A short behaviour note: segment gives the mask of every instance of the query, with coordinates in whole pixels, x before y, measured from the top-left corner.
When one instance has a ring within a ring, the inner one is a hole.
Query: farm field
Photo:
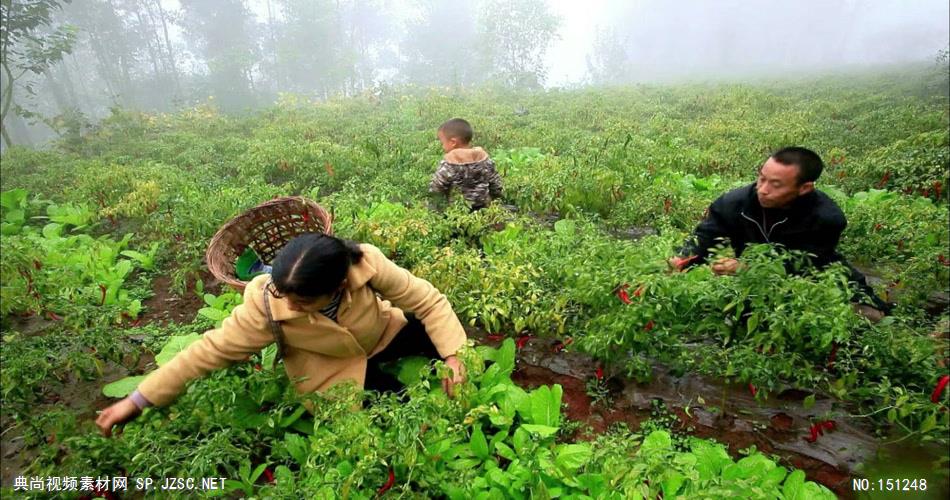
[[[48,150],[8,149],[2,159],[1,269],[2,495],[77,498],[95,491],[24,492],[13,489],[18,477],[225,477],[223,490],[177,492],[182,496],[278,498],[790,498],[877,497],[855,490],[855,480],[900,479],[912,498],[945,498],[950,491],[950,388],[943,390],[948,375],[950,254],[950,100],[928,71],[916,69],[891,73],[831,76],[789,83],[703,84],[524,91],[399,88],[313,104],[288,95],[267,110],[237,117],[217,112],[213,102],[174,114],[146,114],[118,109],[86,135],[65,137]],[[203,256],[211,236],[230,218],[270,198],[304,195],[333,212],[333,234],[373,245],[444,292],[470,333],[471,347],[464,352],[471,379],[454,400],[443,396],[435,368],[412,360],[393,367],[410,384],[405,396],[356,394],[344,388],[313,399],[312,416],[280,367],[272,370],[273,349],[195,382],[175,404],[147,411],[112,439],[95,432],[95,413],[133,389],[138,379],[217,324],[243,299],[209,275]],[[747,268],[733,277],[715,277],[707,266],[670,274],[666,263],[717,195],[755,180],[756,170],[772,151],[790,144],[817,150],[827,167],[817,185],[843,208],[849,222],[838,250],[869,277],[878,296],[898,305],[878,324],[854,314],[839,266],[799,278],[786,273],[781,256],[762,246],[742,255]],[[426,189],[442,153],[435,137],[437,125],[456,115],[469,120],[504,178],[504,200],[472,214],[460,199],[437,211]],[[166,498],[170,492],[129,490],[129,497]],[[362,411],[352,411],[362,397],[373,401]]]

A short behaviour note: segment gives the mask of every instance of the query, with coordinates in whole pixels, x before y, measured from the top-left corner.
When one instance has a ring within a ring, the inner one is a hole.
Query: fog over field
[[[601,84],[676,82],[686,79],[802,78],[826,72],[909,63],[946,64],[950,11],[947,2],[938,0],[861,0],[776,2],[763,0],[663,1],[478,0],[469,2],[450,0],[80,0],[17,0],[3,3],[3,143],[34,143],[66,128],[83,127],[118,107],[167,112],[211,100],[225,113],[267,107],[288,93],[316,101],[404,85],[466,87],[489,85],[534,89]]]

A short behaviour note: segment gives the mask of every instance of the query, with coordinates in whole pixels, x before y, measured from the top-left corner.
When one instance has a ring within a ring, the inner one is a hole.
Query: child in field
[[[439,127],[437,136],[442,145],[445,154],[430,182],[430,192],[443,194],[447,199],[452,188],[457,186],[473,211],[483,208],[493,199],[499,198],[502,193],[501,179],[493,162],[482,148],[469,146],[473,136],[473,129],[466,120],[455,118],[444,123]]]

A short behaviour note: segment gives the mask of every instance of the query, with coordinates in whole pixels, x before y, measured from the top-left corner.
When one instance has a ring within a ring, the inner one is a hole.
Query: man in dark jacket
[[[748,244],[771,243],[813,254],[812,263],[820,269],[834,262],[843,262],[851,271],[850,279],[867,295],[874,307],[864,304],[857,306],[859,312],[873,321],[879,320],[890,307],[878,298],[867,284],[864,276],[835,251],[841,235],[847,224],[844,214],[834,201],[813,186],[825,166],[816,152],[800,147],[787,147],[774,152],[760,168],[757,182],[731,191],[717,198],[709,208],[705,217],[675,257],[670,260],[670,265],[677,270],[705,262],[713,246],[727,239],[738,258]],[[719,275],[734,274],[740,265],[738,259],[724,258],[711,263],[713,272]]]

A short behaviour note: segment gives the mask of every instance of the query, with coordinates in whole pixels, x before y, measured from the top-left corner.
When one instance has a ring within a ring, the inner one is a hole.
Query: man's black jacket
[[[781,245],[788,249],[804,251],[814,255],[812,262],[817,268],[822,268],[834,262],[842,262],[851,270],[850,280],[856,283],[878,309],[889,310],[889,306],[879,299],[867,284],[864,276],[837,253],[836,247],[847,222],[843,212],[831,198],[817,190],[796,199],[789,208],[781,209],[763,208],[758,201],[755,183],[725,193],[712,203],[705,218],[698,226],[679,252],[682,257],[697,256],[689,265],[699,264],[705,262],[712,247],[723,240],[728,240],[738,258],[749,244],[769,243]]]

